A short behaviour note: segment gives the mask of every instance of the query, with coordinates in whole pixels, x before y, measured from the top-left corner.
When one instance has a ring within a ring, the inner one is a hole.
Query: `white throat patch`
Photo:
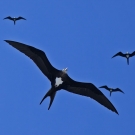
[[[126,54],[126,57],[129,58],[129,54]]]
[[[58,76],[55,80],[55,87],[57,87],[61,84],[63,83],[62,78],[58,78]]]

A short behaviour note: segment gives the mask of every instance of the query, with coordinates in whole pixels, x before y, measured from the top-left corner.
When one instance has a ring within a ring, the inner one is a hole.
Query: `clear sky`
[[[0,25],[0,56],[1,60],[0,69],[1,72],[0,77],[0,133],[2,135],[82,135],[133,135],[135,131],[135,83],[134,79],[135,73],[135,57],[130,58],[130,65],[128,66],[125,58],[120,57],[110,58],[115,54],[120,51],[124,53],[128,52],[132,53],[135,49],[135,0],[103,0],[105,1],[97,0],[40,0],[36,1],[32,0],[0,0],[0,13],[1,18]],[[111,97],[109,96],[109,92],[104,89],[100,89],[113,104],[119,113],[118,115],[107,109],[92,99],[78,95],[73,94],[63,90],[59,91],[49,111],[48,112],[49,98],[47,98],[40,106],[39,104],[44,95],[49,89],[51,85],[49,81],[29,58],[3,41],[4,39],[12,40],[28,44],[43,50],[54,67],[61,69],[68,67],[68,75],[73,79],[77,81],[87,82],[91,82],[97,87],[104,85],[115,88],[119,88],[125,92],[125,94],[119,93],[112,93]],[[3,20],[3,18],[8,16],[15,17],[21,16],[27,19],[26,21],[22,20],[18,21],[15,26],[11,20]]]

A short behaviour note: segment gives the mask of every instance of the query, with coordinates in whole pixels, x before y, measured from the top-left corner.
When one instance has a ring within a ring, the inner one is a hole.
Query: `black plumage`
[[[127,63],[129,66],[129,58],[135,55],[135,51],[131,53],[128,53],[128,52],[124,54],[121,52],[119,52],[112,57],[113,58],[117,56],[125,57],[127,59]]]
[[[98,88],[104,88],[109,91],[110,91],[110,95],[111,97],[111,93],[114,92],[119,92],[117,91],[124,93],[121,89],[117,88],[113,89],[115,88],[107,88],[109,87],[105,85]]]
[[[81,95],[86,96],[92,98],[107,108],[118,114],[118,113],[114,106],[96,86],[91,83],[88,83],[78,82],[70,78],[66,72],[67,72],[67,68],[63,69],[64,70],[59,70],[53,67],[46,56],[46,54],[42,51],[31,46],[21,43],[15,41],[5,40],[5,41],[18,50],[23,53],[31,59],[33,60],[33,61],[39,68],[45,76],[49,79],[51,83],[51,87],[50,89],[45,95],[41,101],[40,104],[44,101],[45,98],[49,96],[50,98],[50,103],[48,109],[48,111],[52,104],[54,99],[57,92],[58,91],[62,89],[66,90],[66,91]]]
[[[3,18],[5,19],[8,19],[13,21],[14,22],[14,26],[17,20],[22,20],[20,19],[26,20],[26,19],[20,16],[16,18],[17,17],[13,17],[13,18],[9,16],[7,17]]]

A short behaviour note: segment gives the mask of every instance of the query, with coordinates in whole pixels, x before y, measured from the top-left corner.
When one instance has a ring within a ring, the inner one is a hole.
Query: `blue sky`
[[[0,33],[0,54],[1,62],[0,71],[1,69],[0,86],[0,131],[2,135],[54,135],[75,135],[73,134],[82,135],[102,135],[114,135],[119,134],[126,135],[135,133],[134,123],[135,119],[135,110],[134,106],[135,100],[135,84],[134,80],[135,68],[135,57],[130,58],[130,65],[128,66],[124,58],[118,57],[111,59],[114,54],[120,51],[125,52],[131,52],[135,51],[135,1],[119,0],[115,1],[107,0],[102,1],[100,0],[77,0],[79,1],[67,0],[35,1],[31,0],[27,1],[9,0],[0,0],[1,9],[0,7],[1,19],[0,24],[1,28]],[[42,98],[51,86],[49,81],[29,58],[4,42],[5,39],[12,40],[28,44],[43,50],[54,67],[61,69],[68,67],[68,75],[75,80],[85,82],[90,82],[99,87],[103,85],[107,85],[114,88],[118,87],[123,90],[126,94],[118,93],[113,93],[111,97],[109,96],[109,92],[103,89],[100,89],[113,104],[120,114],[118,115],[107,109],[95,101],[89,98],[73,94],[63,90],[59,91],[50,110],[48,112],[49,98],[44,101],[42,105],[39,104]],[[15,17],[22,16],[27,19],[26,21],[22,20],[17,22],[15,26],[14,26],[12,21],[2,19],[7,16]]]

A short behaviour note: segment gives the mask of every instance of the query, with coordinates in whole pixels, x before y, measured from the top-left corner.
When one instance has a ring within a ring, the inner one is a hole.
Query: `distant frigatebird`
[[[14,21],[14,25],[15,25],[16,21],[21,19],[26,20],[26,19],[20,16],[16,18],[17,17],[13,17],[13,18],[9,16],[7,17],[6,17],[2,20],[7,19]]]
[[[128,53],[124,54],[121,52],[119,52],[112,57],[113,58],[117,56],[121,56],[126,58],[127,59],[127,63],[129,66],[129,58],[135,55],[135,50],[134,52],[130,54],[131,53],[126,52]]]
[[[117,92],[118,91],[124,93],[123,91],[118,88],[115,89],[111,88],[107,88],[109,87],[105,85],[98,88],[104,88],[109,91],[110,91],[110,97],[112,92]]]
[[[75,81],[68,76],[67,72],[67,68],[63,69],[64,70],[59,70],[53,67],[49,61],[45,53],[41,50],[35,48],[31,46],[21,43],[15,41],[5,40],[5,41],[18,50],[23,53],[31,59],[33,60],[33,61],[47,78],[49,79],[51,83],[51,87],[49,91],[47,92],[43,98],[40,103],[41,104],[45,98],[49,96],[50,98],[50,103],[48,109],[48,111],[52,104],[57,91],[63,89],[69,92],[85,96],[92,98],[107,108],[118,114],[118,113],[114,106],[96,86],[91,83],[87,83],[79,82]]]

